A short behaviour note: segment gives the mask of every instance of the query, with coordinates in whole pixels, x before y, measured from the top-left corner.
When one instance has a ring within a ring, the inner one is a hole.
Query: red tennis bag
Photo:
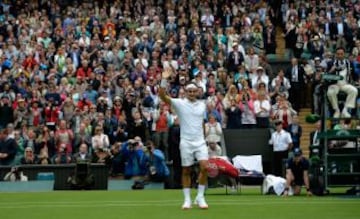
[[[209,163],[208,168],[208,176],[211,177],[215,177],[219,175],[220,174],[222,174],[235,178],[239,176],[239,170],[233,165],[228,161],[222,158],[216,157],[212,157],[214,158],[209,158],[208,163]]]

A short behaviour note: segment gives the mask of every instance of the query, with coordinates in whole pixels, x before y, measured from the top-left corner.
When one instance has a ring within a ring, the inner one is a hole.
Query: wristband
[[[305,189],[307,190],[305,191],[310,192],[310,189],[308,188]]]
[[[288,191],[290,189],[288,187],[284,189],[284,191]]]
[[[160,86],[162,88],[167,88],[168,84],[167,80],[165,79],[161,79]]]

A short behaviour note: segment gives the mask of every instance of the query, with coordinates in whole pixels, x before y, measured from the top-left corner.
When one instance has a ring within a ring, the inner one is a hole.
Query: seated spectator
[[[37,164],[39,163],[39,159],[38,158],[34,153],[33,148],[29,147],[27,147],[26,149],[25,147],[24,155],[20,160],[20,164],[24,165],[33,164]]]
[[[217,121],[216,122],[216,118],[214,114],[210,114],[208,118],[208,122],[205,123],[205,138],[208,142],[210,140],[208,139],[213,139],[215,142],[219,144],[221,140],[222,133],[222,129],[221,125],[222,124]]]
[[[81,162],[90,162],[92,161],[92,157],[88,150],[88,147],[86,143],[82,143],[79,148],[79,152],[75,153],[73,157],[73,158],[76,163]]]
[[[309,176],[308,172],[309,168],[309,162],[306,158],[302,156],[302,152],[300,148],[296,148],[295,150],[294,148],[294,156],[290,158],[287,160],[286,169],[286,187],[284,192],[283,195],[286,196],[290,195],[290,187],[293,192],[294,195],[300,195],[302,185],[305,185],[305,187],[307,191],[307,195],[311,197],[312,194],[310,190]]]
[[[52,161],[53,164],[67,164],[72,163],[73,159],[72,160],[72,155],[66,151],[67,147],[66,144],[61,144],[57,153],[53,156]]]
[[[222,156],[223,154],[222,155],[222,150],[221,146],[217,143],[215,138],[209,138],[208,140],[207,138],[208,151],[210,159],[212,157]]]

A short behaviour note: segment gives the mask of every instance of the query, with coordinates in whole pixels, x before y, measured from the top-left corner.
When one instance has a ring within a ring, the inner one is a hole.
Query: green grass
[[[204,218],[208,219],[217,218],[264,219],[282,219],[307,219],[316,218],[337,219],[342,218],[351,219],[359,218],[360,212],[360,198],[343,198],[342,196],[308,197],[304,196],[296,197],[279,197],[271,195],[264,196],[259,194],[260,192],[258,188],[243,188],[241,194],[231,195],[225,195],[225,189],[208,189],[206,198],[209,205],[209,210],[201,210],[195,207],[186,211],[180,209],[183,199],[181,190],[152,190],[130,191],[63,191],[45,192],[37,193],[33,192],[23,193],[0,193],[0,219],[50,219],[54,218],[59,219],[117,219],[121,218],[128,219],[140,219],[144,218],[149,219],[175,219],[179,218],[190,219],[194,218],[198,219]],[[195,189],[192,196],[195,197]]]

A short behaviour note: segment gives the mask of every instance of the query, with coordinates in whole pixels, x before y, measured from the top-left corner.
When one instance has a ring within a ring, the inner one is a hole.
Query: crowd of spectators
[[[173,145],[178,133],[175,128],[178,124],[177,117],[169,106],[160,101],[157,93],[163,69],[170,69],[173,73],[168,91],[172,97],[184,98],[184,84],[193,80],[199,87],[201,98],[207,101],[206,128],[206,139],[219,146],[222,129],[257,128],[268,128],[272,119],[282,119],[284,128],[292,123],[292,116],[296,115],[301,107],[312,104],[314,85],[309,87],[309,98],[305,98],[303,89],[317,79],[317,71],[311,59],[317,59],[326,64],[327,55],[339,46],[344,46],[354,64],[360,61],[358,32],[358,20],[360,5],[349,0],[341,5],[336,1],[284,1],[280,6],[274,1],[179,0],[93,1],[2,1],[1,3],[0,24],[0,70],[1,74],[0,91],[0,119],[1,137],[0,165],[27,164],[70,163],[89,154],[90,161],[107,164],[112,174],[122,173],[128,176],[145,174],[143,167],[147,170],[155,147],[161,149],[163,162],[175,159],[176,150]],[[292,57],[292,65],[308,70],[309,64],[312,72],[305,71],[294,78],[291,74],[291,67],[274,72],[267,60],[268,55],[276,53],[276,28],[282,25],[278,18],[283,21],[284,39]],[[334,34],[326,25],[333,21],[344,21],[343,32]],[[354,76],[358,76],[360,67],[354,65]],[[303,62],[305,56],[310,63]]]

